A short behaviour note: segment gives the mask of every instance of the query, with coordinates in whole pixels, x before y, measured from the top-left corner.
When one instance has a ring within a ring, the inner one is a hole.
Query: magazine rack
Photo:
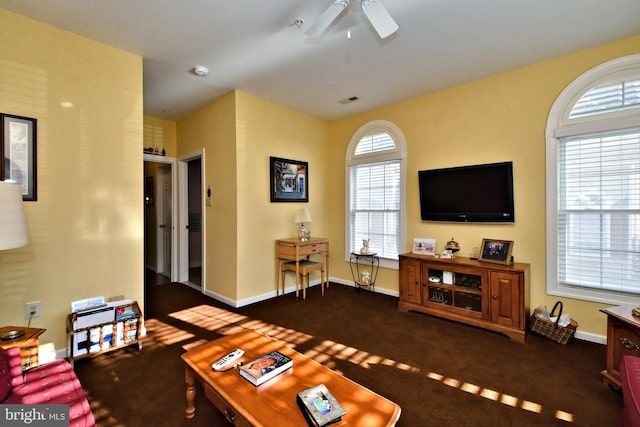
[[[74,328],[77,319],[78,313],[71,313],[67,316],[66,327],[68,343],[69,355],[68,359],[72,366],[75,360],[93,356],[137,344],[139,352],[142,348],[142,343],[140,333],[142,325],[142,314],[138,304],[135,300],[134,302],[122,305],[122,308],[126,308],[126,317],[117,318],[117,315],[112,322],[110,321],[79,328]],[[78,351],[79,343],[87,343],[82,351]],[[110,338],[107,332],[111,331]]]

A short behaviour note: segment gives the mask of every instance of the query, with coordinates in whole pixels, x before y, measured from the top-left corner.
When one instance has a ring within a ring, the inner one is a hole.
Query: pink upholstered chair
[[[56,360],[36,367],[23,372],[20,355],[20,349],[15,346],[6,350],[0,348],[0,403],[7,404],[69,404],[69,412],[70,426],[77,427],[95,427],[95,420],[81,385],[70,364],[64,359]]]

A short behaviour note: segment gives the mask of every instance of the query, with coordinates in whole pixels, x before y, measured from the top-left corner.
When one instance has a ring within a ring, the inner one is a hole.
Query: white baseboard
[[[232,300],[224,296],[208,290],[205,290],[204,294],[231,307],[238,308],[264,301],[278,296],[277,291],[272,291],[246,299],[235,301],[237,300]],[[355,287],[354,282],[335,278],[329,278],[329,281],[333,283],[337,283],[348,286]],[[398,292],[376,287],[375,292],[391,296],[398,297]],[[295,291],[295,286],[290,286],[284,289],[284,295],[296,292]],[[319,278],[310,282],[309,287],[319,286],[321,282]],[[191,286],[197,289],[201,289],[199,287]],[[190,286],[189,282],[184,284]]]
[[[575,338],[578,339],[594,343],[606,345],[607,341],[607,337],[605,336],[590,333],[582,332],[578,329],[575,334]]]

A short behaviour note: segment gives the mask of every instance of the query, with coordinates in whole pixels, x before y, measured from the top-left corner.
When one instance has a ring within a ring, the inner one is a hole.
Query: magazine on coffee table
[[[285,355],[277,351],[272,352],[260,357],[247,364],[240,367],[238,371],[241,376],[246,379],[254,385],[257,386],[274,377],[288,369],[293,365],[292,359]]]
[[[321,427],[341,421],[342,417],[346,412],[324,384],[320,384],[298,393],[296,399],[299,406],[309,425],[313,427]]]

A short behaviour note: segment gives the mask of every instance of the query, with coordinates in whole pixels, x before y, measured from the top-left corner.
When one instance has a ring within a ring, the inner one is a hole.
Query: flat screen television
[[[497,163],[476,165],[418,171],[421,217],[423,221],[493,223],[511,223],[515,222],[513,188],[513,167],[512,162]]]

